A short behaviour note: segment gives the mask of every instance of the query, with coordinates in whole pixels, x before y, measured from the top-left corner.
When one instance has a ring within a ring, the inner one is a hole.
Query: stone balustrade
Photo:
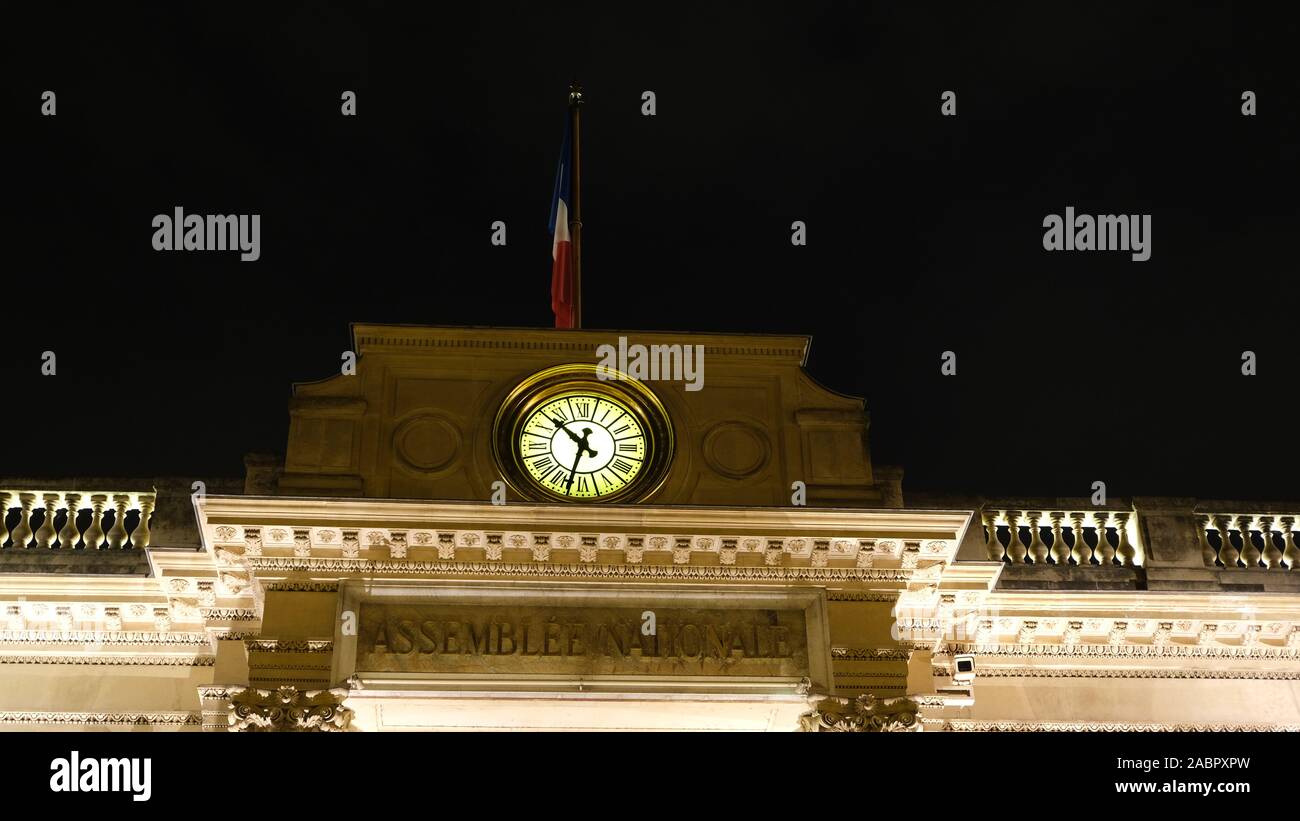
[[[1300,561],[1300,551],[1293,533],[1298,513],[1203,513],[1198,510],[1197,517],[1201,556],[1206,567],[1229,569],[1295,570]]]
[[[1138,532],[1137,512],[1130,508],[1111,509],[1089,508],[1033,509],[1027,506],[1018,509],[1007,506],[985,506],[981,511],[988,559],[1013,564],[1049,565],[1084,567],[1113,566],[1138,567],[1145,563]]]
[[[156,497],[153,491],[142,491],[0,490],[0,509],[5,512],[0,518],[0,548],[7,550],[31,548],[100,550],[149,547],[150,539],[149,521],[155,507]]]

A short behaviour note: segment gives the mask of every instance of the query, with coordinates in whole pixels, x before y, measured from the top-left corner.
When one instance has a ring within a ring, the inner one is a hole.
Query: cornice
[[[353,324],[351,328],[355,349],[363,355],[375,352],[413,353],[429,349],[479,351],[497,358],[510,355],[543,357],[560,353],[595,360],[598,345],[614,343],[621,335],[631,344],[702,344],[710,357],[733,359],[756,358],[762,360],[783,359],[800,366],[805,365],[812,337],[800,335],[731,334],[653,331],[575,329],[563,330],[528,328],[488,328],[370,324]]]
[[[262,556],[247,558],[248,566],[259,573],[296,572],[341,576],[462,576],[606,579],[663,579],[729,581],[887,582],[906,583],[914,573],[904,569],[785,566],[751,566],[664,564],[557,564],[542,562],[470,561],[418,561],[283,557]]]
[[[476,502],[431,502],[420,500],[229,496],[208,495],[196,503],[205,524],[306,526],[424,528],[468,530],[492,530],[720,534],[748,536],[777,532],[829,538],[905,537],[954,539],[967,523],[972,511],[888,510],[825,508],[750,508],[631,505],[543,505],[520,503],[498,505]]]
[[[52,602],[57,599],[78,600],[92,597],[98,601],[116,600],[133,602],[145,599],[156,600],[165,603],[166,598],[158,588],[157,579],[145,577],[113,575],[31,574],[0,574],[0,595],[7,597],[26,596]],[[200,556],[209,565],[211,561],[200,551],[189,550],[189,553]]]

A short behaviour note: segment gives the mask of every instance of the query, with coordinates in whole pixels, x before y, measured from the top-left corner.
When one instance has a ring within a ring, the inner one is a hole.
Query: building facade
[[[354,325],[357,371],[295,388],[285,458],[248,458],[244,483],[10,477],[0,488],[6,517],[0,547],[0,728],[172,730],[815,730],[1300,729],[1300,554],[1292,533],[1298,506],[1184,499],[908,498],[899,468],[871,464],[864,403],[817,384],[804,370],[810,339],[791,336],[623,333],[634,376],[638,351],[665,367],[653,381],[601,368],[599,350],[619,337],[606,332]],[[707,368],[701,384],[671,378],[673,359],[699,345]]]

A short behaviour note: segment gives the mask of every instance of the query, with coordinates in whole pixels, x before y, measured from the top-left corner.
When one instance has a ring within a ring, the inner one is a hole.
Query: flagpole
[[[582,228],[581,205],[581,171],[580,112],[584,96],[581,87],[576,80],[570,84],[569,104],[572,126],[572,186],[573,206],[570,223],[570,235],[572,244],[574,305],[573,310],[573,328],[582,328],[581,232]]]

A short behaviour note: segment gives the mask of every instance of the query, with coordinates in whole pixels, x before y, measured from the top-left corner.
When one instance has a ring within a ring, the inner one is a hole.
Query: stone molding
[[[210,667],[215,665],[215,657],[208,655],[182,655],[172,656],[150,655],[0,655],[0,664],[100,665],[105,666],[169,666]]]
[[[187,631],[173,633],[163,632],[119,632],[78,630],[72,631],[26,629],[0,631],[0,643],[84,644],[133,645],[143,644],[200,646],[207,647],[209,640],[206,633]]]
[[[1234,725],[1228,724],[1156,723],[1070,722],[1019,722],[954,719],[937,719],[923,722],[935,725],[935,729],[957,732],[1197,732],[1300,732],[1300,725],[1293,724],[1281,725],[1251,724]]]
[[[885,647],[881,648],[866,648],[834,646],[831,650],[831,657],[835,660],[891,661],[909,661],[912,654],[909,650]]]
[[[979,667],[979,678],[1078,678],[1101,679],[1111,678],[1156,679],[1266,680],[1300,681],[1300,671],[1137,668],[1095,668],[1091,667],[1071,668],[1005,667],[992,667],[986,664]],[[937,665],[933,667],[933,675],[940,677],[951,677],[953,673],[952,667]]]
[[[249,651],[256,651],[278,653],[303,653],[332,652],[334,648],[334,642],[330,640],[283,640],[252,638],[245,638],[244,642]]]
[[[747,566],[664,564],[552,564],[546,563],[409,561],[358,560],[261,556],[249,560],[249,567],[256,571],[300,572],[375,575],[448,575],[507,576],[650,579],[659,578],[750,581],[760,580],[785,581],[873,582],[908,583],[915,575],[910,571],[899,569],[812,567]]]
[[[1247,646],[1175,644],[1164,645],[1138,644],[1115,645],[1103,642],[1072,644],[999,644],[951,643],[937,655],[956,653],[971,653],[979,656],[1088,657],[1117,658],[1209,658],[1292,659],[1300,658],[1300,646],[1291,647],[1260,645]]]
[[[202,722],[200,714],[196,712],[117,713],[5,711],[4,711],[0,711],[0,725],[38,725],[42,724],[108,726],[159,726],[172,727],[201,726]]]

